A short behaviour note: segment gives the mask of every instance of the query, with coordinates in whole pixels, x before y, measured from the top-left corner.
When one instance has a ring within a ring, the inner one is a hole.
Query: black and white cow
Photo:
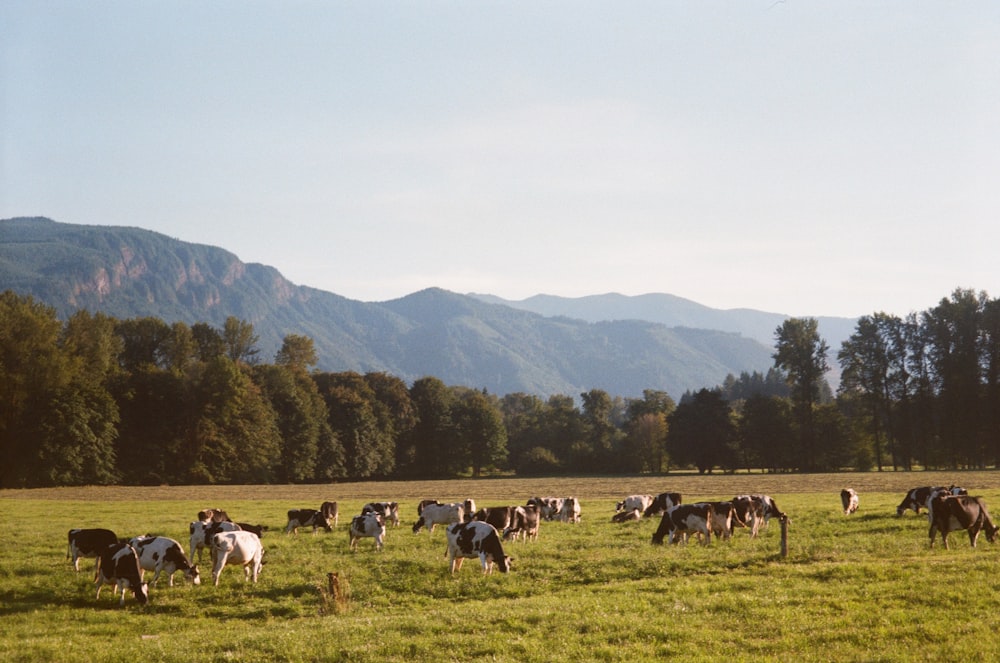
[[[385,518],[381,513],[370,511],[352,518],[350,529],[350,551],[356,551],[359,539],[368,537],[374,538],[375,548],[376,552],[381,551],[383,547],[385,532]]]
[[[121,593],[120,605],[124,606],[126,589],[131,589],[136,599],[140,604],[145,605],[148,601],[148,592],[147,585],[142,580],[142,573],[136,551],[129,544],[117,542],[106,547],[98,559],[98,566],[96,576],[96,596],[98,600],[104,584],[113,585],[115,594]]]
[[[666,513],[669,509],[682,503],[682,495],[678,492],[663,492],[656,496],[648,507],[643,511],[643,517],[650,517]]]
[[[683,504],[672,507],[663,516],[658,528],[652,537],[652,543],[658,545],[662,544],[665,537],[669,536],[669,543],[677,543],[683,538],[686,542],[687,535],[696,534],[703,536],[702,541],[704,546],[710,542],[712,530],[712,522],[714,515],[713,506],[709,503],[697,503],[695,504]]]
[[[194,561],[197,552],[197,561],[202,562],[203,550],[211,547],[211,537],[218,532],[231,531],[239,531],[241,528],[237,524],[230,521],[219,521],[205,520],[190,523],[189,527],[190,537],[189,541],[191,549],[190,559]]]
[[[550,497],[532,497],[527,501],[527,505],[532,505],[538,507],[542,518],[546,520],[553,520],[557,518],[563,509],[564,498]]]
[[[258,536],[260,538],[262,538],[264,532],[269,528],[265,525],[257,524],[259,525],[254,525],[247,523],[238,522],[237,524],[241,530],[251,532]]]
[[[68,541],[67,558],[72,558],[73,569],[79,572],[79,558],[95,558],[95,566],[101,555],[109,546],[118,543],[118,539],[115,533],[111,530],[99,528],[84,529],[78,528],[68,530]]]
[[[733,520],[736,516],[736,509],[734,504],[730,501],[709,502],[712,508],[713,514],[711,521],[711,530],[717,540],[730,540],[733,530]]]
[[[503,540],[516,540],[520,538],[524,540],[537,540],[539,530],[540,516],[540,512],[536,506],[519,506],[515,508],[511,523],[507,529],[503,531]]]
[[[371,502],[362,507],[362,514],[369,513],[376,513],[382,515],[385,523],[391,522],[394,527],[399,525],[398,502]]]
[[[449,526],[446,532],[448,547],[449,568],[452,574],[459,572],[464,558],[479,558],[485,575],[491,574],[494,566],[502,573],[509,572],[512,559],[504,554],[499,533],[491,524],[480,521],[470,521]]]
[[[472,519],[476,521],[486,522],[493,526],[497,531],[502,532],[510,526],[514,516],[514,513],[517,507],[513,506],[496,506],[494,507],[485,507],[480,509],[474,514]]]
[[[740,495],[733,498],[731,502],[734,506],[734,516],[732,521],[731,534],[737,526],[749,528],[749,533],[751,538],[757,537],[761,525],[764,521],[764,507],[762,502],[758,500],[754,500],[750,495]]]
[[[859,507],[859,497],[856,491],[852,488],[843,488],[840,494],[843,511],[845,516],[855,513]]]
[[[417,507],[417,511],[418,517],[422,515],[422,512],[425,506],[432,505],[439,505],[441,504],[438,500],[434,499],[425,499],[418,503]]]
[[[933,547],[936,532],[940,532],[943,545],[948,550],[948,532],[967,529],[972,547],[976,547],[978,536],[982,530],[986,533],[987,540],[991,543],[996,541],[999,528],[993,524],[985,503],[982,498],[965,495],[952,495],[944,493],[932,498],[930,506],[930,527],[929,532],[930,546]]]
[[[646,510],[654,501],[654,497],[651,495],[636,494],[627,496],[621,501],[616,504],[615,512],[629,512],[635,510],[639,510],[640,514]]]
[[[155,585],[161,573],[166,572],[168,579],[168,586],[173,586],[173,574],[178,571],[182,571],[184,577],[196,585],[200,585],[200,575],[197,566],[190,563],[179,542],[164,536],[140,536],[132,538],[129,543],[137,553],[141,570],[155,572],[150,584]]]
[[[214,522],[231,522],[230,518],[224,510],[216,508],[210,508],[200,511],[197,515],[197,521],[203,521],[210,520]]]
[[[642,511],[635,509],[630,510],[618,511],[612,516],[611,521],[616,523],[620,523],[632,521],[638,521],[642,519]]]
[[[296,535],[299,527],[312,527],[312,533],[315,534],[319,528],[323,528],[327,532],[332,531],[330,520],[324,516],[322,510],[304,508],[306,509],[292,509],[287,512],[288,521],[285,530],[285,534],[294,533]]]
[[[906,510],[911,509],[918,515],[921,508],[929,508],[929,502],[933,494],[949,490],[945,487],[941,486],[925,486],[911,489],[907,492],[902,501],[896,508],[897,516],[902,516]]]
[[[558,515],[559,520],[563,522],[579,523],[581,519],[581,506],[579,500],[574,497],[568,497],[563,500],[563,503]]]
[[[335,529],[339,525],[339,509],[337,501],[325,501],[321,504],[320,511],[329,524],[330,522]]]
[[[228,565],[241,565],[244,570],[244,580],[250,579],[253,583],[257,582],[263,563],[264,550],[259,537],[252,532],[239,531],[225,531],[214,534],[211,540],[211,553],[213,565],[212,576],[214,585],[218,586],[222,570]]]
[[[429,532],[433,532],[436,525],[448,525],[465,521],[465,510],[463,505],[458,503],[441,504],[436,502],[425,504],[421,511],[418,519],[413,526],[413,532],[418,534],[422,527],[426,527]]]

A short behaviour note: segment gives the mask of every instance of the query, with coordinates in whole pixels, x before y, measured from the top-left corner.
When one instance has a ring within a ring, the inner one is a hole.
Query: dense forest
[[[692,468],[700,472],[737,470],[794,471],[993,467],[1000,454],[1000,301],[970,290],[957,290],[933,308],[901,318],[881,313],[861,318],[854,333],[833,358],[812,318],[790,318],[775,330],[774,365],[768,372],[729,376],[722,385],[683,394],[678,403],[663,391],[646,390],[641,398],[624,399],[601,390],[541,397],[524,393],[497,394],[447,384],[431,375],[407,383],[387,373],[320,372],[312,338],[288,334],[273,359],[261,358],[253,325],[231,316],[220,329],[205,323],[169,323],[154,317],[122,319],[83,310],[61,321],[53,308],[8,290],[0,295],[0,488],[95,484],[309,483],[382,478],[440,478],[494,474],[660,473]],[[837,394],[831,393],[823,374],[838,360],[843,375]]]

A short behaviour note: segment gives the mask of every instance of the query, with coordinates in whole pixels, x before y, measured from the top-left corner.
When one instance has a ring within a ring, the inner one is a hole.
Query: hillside
[[[53,307],[62,318],[79,309],[102,311],[120,318],[155,316],[170,322],[205,322],[220,327],[229,315],[253,323],[264,359],[270,361],[286,334],[304,334],[314,339],[321,371],[385,371],[409,381],[431,374],[447,383],[487,389],[499,394],[521,391],[545,396],[556,393],[574,395],[596,387],[626,397],[640,396],[644,389],[661,389],[678,398],[685,390],[717,385],[730,373],[767,369],[771,364],[771,347],[746,335],[724,330],[702,330],[637,319],[588,321],[577,317],[555,317],[433,288],[388,302],[366,303],[289,282],[274,267],[244,263],[225,249],[188,243],[140,228],[72,225],[41,218],[0,219],[0,288],[31,296]]]

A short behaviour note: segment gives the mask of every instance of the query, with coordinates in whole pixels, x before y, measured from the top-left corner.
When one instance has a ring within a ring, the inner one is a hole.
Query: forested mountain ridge
[[[577,394],[590,389],[602,389],[617,396],[636,397],[646,389],[663,390],[678,398],[684,391],[719,385],[728,374],[767,370],[773,363],[770,346],[738,333],[675,327],[642,320],[588,321],[566,317],[553,317],[438,289],[429,289],[387,302],[366,303],[289,282],[274,267],[244,263],[225,249],[188,243],[140,228],[72,225],[41,218],[0,219],[0,287],[51,305],[63,319],[80,308],[121,318],[156,317],[168,322],[204,322],[220,328],[230,315],[253,324],[263,358],[272,358],[288,333],[312,337],[319,360],[320,371],[386,372],[408,381],[432,374],[447,383],[487,389],[494,393]]]

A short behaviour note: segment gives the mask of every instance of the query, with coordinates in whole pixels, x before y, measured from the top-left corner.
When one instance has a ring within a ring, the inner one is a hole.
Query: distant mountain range
[[[225,249],[188,243],[140,228],[72,225],[41,218],[0,219],[0,289],[30,295],[54,308],[62,319],[82,308],[123,318],[154,316],[169,322],[205,322],[220,328],[229,315],[253,323],[265,361],[270,361],[288,333],[311,336],[323,371],[387,372],[408,381],[433,375],[448,384],[484,388],[495,394],[525,392],[540,395],[564,394],[574,396],[596,387],[616,396],[637,397],[647,388],[668,391],[676,400],[684,391],[716,386],[729,374],[769,370],[775,330],[787,316],[750,310],[716,310],[665,293],[631,297],[613,294],[579,298],[539,296],[515,303],[487,295],[464,295],[434,288],[386,302],[361,302],[313,288],[292,284],[273,267],[243,262]],[[833,365],[840,342],[853,332],[855,319],[818,317],[821,333],[830,345]]]

